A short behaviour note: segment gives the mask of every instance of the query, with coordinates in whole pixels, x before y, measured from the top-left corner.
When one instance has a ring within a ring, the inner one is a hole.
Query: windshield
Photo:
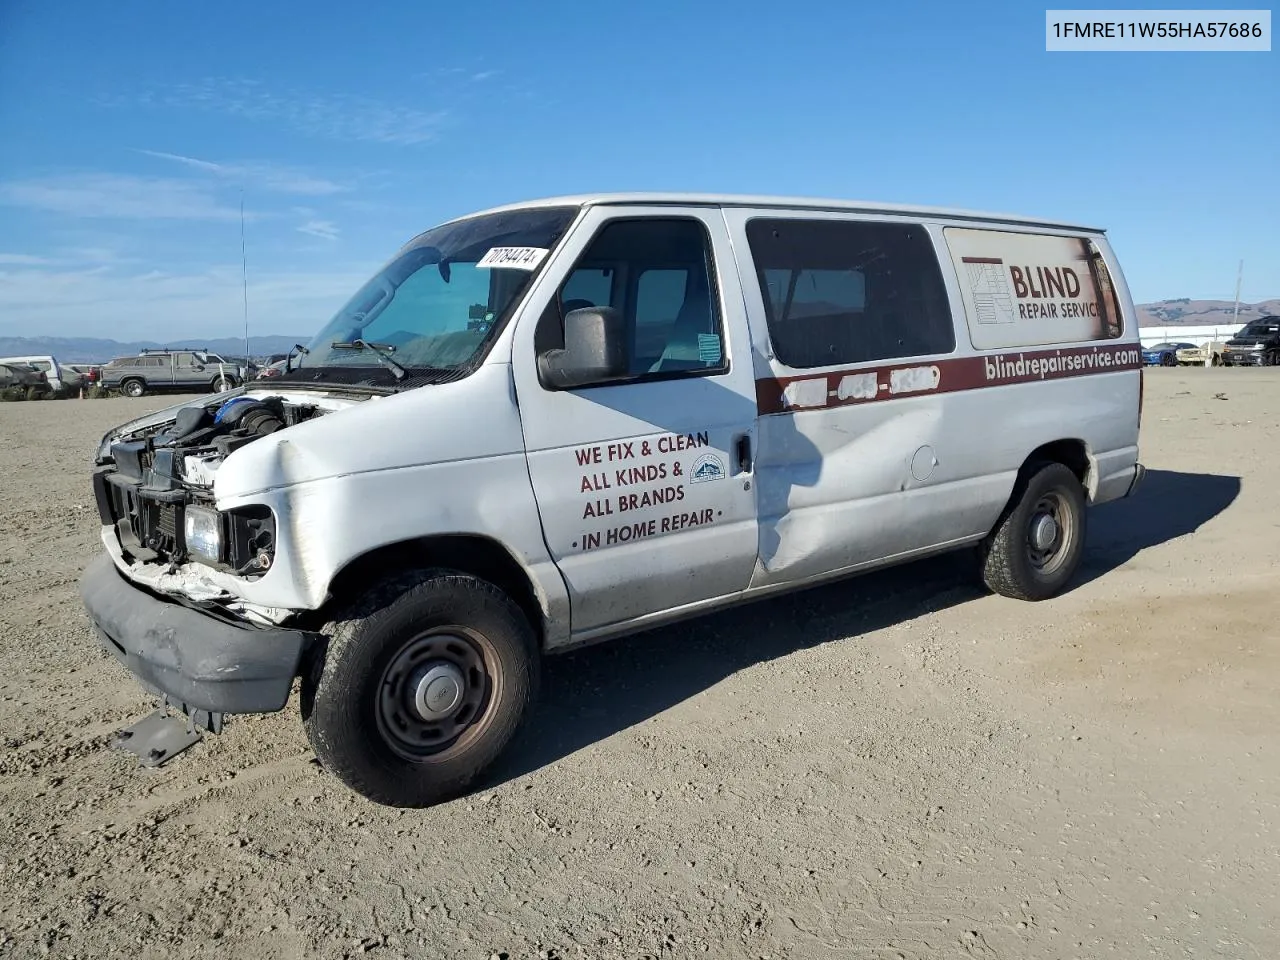
[[[420,235],[356,293],[299,355],[283,378],[381,386],[401,386],[454,376],[482,356],[516,302],[576,214],[576,208],[542,208],[491,214],[443,225]]]

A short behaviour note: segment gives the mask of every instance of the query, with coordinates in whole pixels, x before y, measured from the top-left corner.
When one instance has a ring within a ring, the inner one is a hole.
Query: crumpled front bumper
[[[100,555],[87,568],[80,583],[81,596],[102,646],[128,668],[146,688],[185,708],[232,714],[275,712],[284,706],[306,649],[320,635],[300,630],[258,627],[166,600],[135,585],[121,575],[108,555]]]

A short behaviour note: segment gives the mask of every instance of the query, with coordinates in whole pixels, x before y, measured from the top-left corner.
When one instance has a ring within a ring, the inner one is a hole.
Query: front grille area
[[[182,528],[181,503],[164,502],[148,495],[135,485],[117,476],[104,484],[112,523],[116,524],[123,548],[140,559],[172,560],[179,552],[181,544],[180,532]]]
[[[156,531],[162,537],[176,544],[177,532],[177,508],[172,505],[164,504],[157,504],[156,509]]]

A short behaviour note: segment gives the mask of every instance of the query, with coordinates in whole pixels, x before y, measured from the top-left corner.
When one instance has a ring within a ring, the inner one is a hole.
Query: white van
[[[276,377],[130,422],[103,438],[93,477],[106,553],[86,570],[81,592],[104,647],[187,716],[186,740],[155,718],[131,730],[132,751],[159,763],[230,714],[281,710],[298,676],[305,727],[322,764],[357,791],[382,804],[425,805],[458,793],[504,749],[536,695],[540,656],[788,590],[945,551],[973,547],[990,590],[1027,601],[1050,598],[1069,585],[1085,545],[1087,506],[1128,496],[1144,474],[1137,456],[1142,378],[1136,311],[1103,230],[1025,218],[839,201],[676,195],[612,195],[551,200],[505,207],[443,224],[407,243]]]
[[[50,387],[56,393],[60,393],[66,386],[79,386],[80,378],[72,371],[65,372],[54,356],[46,355],[33,355],[35,356],[8,357],[0,358],[0,363],[16,363],[28,365],[45,373]]]

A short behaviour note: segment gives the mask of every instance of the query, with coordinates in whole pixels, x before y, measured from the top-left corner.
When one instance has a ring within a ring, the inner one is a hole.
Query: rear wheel
[[[534,633],[520,609],[498,587],[473,577],[444,570],[415,571],[383,581],[324,628],[328,643],[303,679],[302,706],[305,731],[321,763],[349,787],[376,803],[402,807],[425,807],[459,794],[502,753],[521,723],[536,695],[539,661]]]
[[[1064,589],[1076,572],[1082,554],[1086,531],[1086,501],[1081,482],[1070,469],[1059,463],[1047,463],[1032,467],[1025,471],[1006,510],[983,547],[983,579],[990,590],[1003,596],[1031,601],[1048,599]]]
[[[143,381],[136,379],[129,379],[122,382],[121,387],[122,392],[127,396],[134,398],[142,397],[145,392],[145,386]]]

